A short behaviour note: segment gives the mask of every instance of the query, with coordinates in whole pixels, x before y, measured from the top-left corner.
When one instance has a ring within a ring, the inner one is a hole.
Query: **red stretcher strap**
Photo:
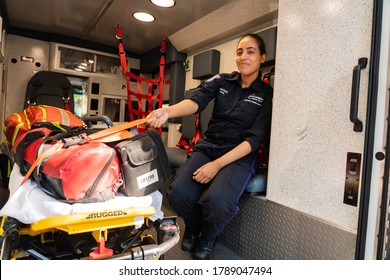
[[[146,119],[141,119],[130,122],[125,123],[108,128],[89,135],[89,139],[92,140],[97,140],[121,131],[146,123],[149,120],[145,118]]]

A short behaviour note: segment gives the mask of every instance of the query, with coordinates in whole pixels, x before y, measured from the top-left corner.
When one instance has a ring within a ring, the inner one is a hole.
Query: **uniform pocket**
[[[254,104],[248,101],[243,101],[239,104],[237,112],[237,118],[240,119],[241,124],[243,128],[248,128],[252,126],[257,117],[260,112],[261,106]]]

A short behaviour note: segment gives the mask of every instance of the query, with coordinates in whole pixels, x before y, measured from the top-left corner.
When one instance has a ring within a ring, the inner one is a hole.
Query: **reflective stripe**
[[[11,144],[14,145],[16,140],[16,136],[18,135],[19,130],[23,125],[24,127],[24,123],[22,122],[20,122],[15,128],[15,129],[12,139]]]
[[[16,140],[16,135],[17,137],[20,128],[24,126],[24,122],[22,122],[22,118],[20,114],[15,114],[17,113],[13,114],[16,115],[18,119],[17,118],[18,124],[19,125],[16,125],[13,136],[12,137],[11,144],[14,145]]]
[[[42,107],[44,106],[39,106],[39,105],[35,107],[39,108],[42,112],[42,118],[41,122],[46,122],[47,120],[47,113],[46,108]]]
[[[25,110],[24,109],[23,113],[25,117],[26,122],[28,130],[32,129],[31,128],[31,124],[29,120],[27,115],[27,111]]]
[[[57,122],[59,123],[67,126],[71,126],[71,122],[70,117],[68,114],[68,111],[55,107],[46,105],[44,106],[38,105],[37,107],[42,110],[42,122],[47,122],[47,109],[58,111],[61,116],[61,121]]]
[[[68,116],[67,111],[63,110],[59,110],[62,119],[60,123],[64,125],[71,126],[70,119],[69,114]]]
[[[51,122],[51,124],[60,130],[66,133],[67,131],[65,128],[61,127],[61,126],[59,122]]]

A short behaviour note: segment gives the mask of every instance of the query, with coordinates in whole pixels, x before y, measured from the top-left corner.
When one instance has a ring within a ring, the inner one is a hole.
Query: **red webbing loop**
[[[122,34],[121,29],[119,24],[117,24],[116,27],[116,36],[118,40],[122,40]]]
[[[69,102],[69,98],[63,98],[64,104],[64,109],[70,112],[71,110]]]
[[[166,42],[165,37],[162,42],[160,51],[163,53],[167,52],[166,51]]]

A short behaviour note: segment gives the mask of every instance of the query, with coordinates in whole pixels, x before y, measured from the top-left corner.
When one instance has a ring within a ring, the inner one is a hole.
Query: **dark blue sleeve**
[[[187,99],[191,99],[197,103],[199,107],[199,111],[200,111],[204,110],[207,106],[209,102],[215,98],[222,83],[223,83],[224,77],[219,74],[218,74],[204,82],[195,90],[191,96],[187,97]]]
[[[251,146],[253,152],[257,152],[262,144],[269,144],[270,132],[271,128],[272,106],[272,99],[273,93],[271,87],[269,92],[267,92],[266,97],[262,105],[262,108],[256,119],[254,123],[250,129],[246,131],[246,135],[245,140],[249,142]]]

